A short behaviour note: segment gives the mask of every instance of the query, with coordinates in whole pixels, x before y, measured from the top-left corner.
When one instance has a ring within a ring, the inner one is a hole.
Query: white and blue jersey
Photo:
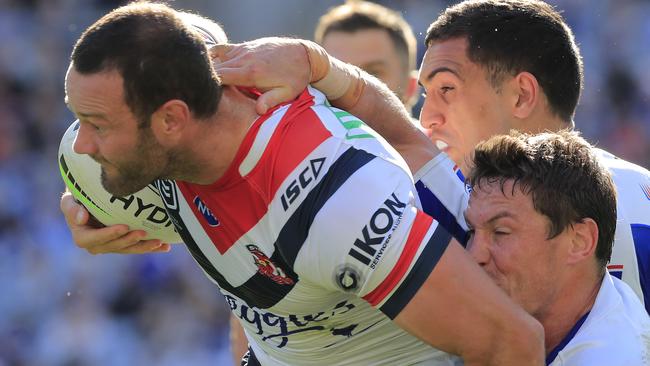
[[[446,154],[440,153],[414,174],[414,178],[419,200],[424,212],[434,218],[444,227],[465,247],[468,240],[468,227],[463,214],[468,207],[469,191],[465,183],[465,179],[460,170]]]
[[[646,310],[650,313],[650,172],[646,169],[621,159],[603,150],[597,149],[597,153],[603,165],[611,172],[617,191],[617,224],[611,261],[608,266],[609,273],[622,280],[629,285],[645,305]]]
[[[609,273],[627,283],[645,305],[646,310],[650,313],[650,171],[616,157],[602,150],[596,149],[596,153],[605,167],[611,172],[617,192],[617,225],[611,260],[608,266]],[[424,212],[436,219],[444,227],[462,244],[467,243],[467,225],[464,220],[463,212],[467,207],[469,191],[459,170],[444,154],[440,154],[414,175],[419,198]],[[439,172],[445,169],[449,172],[446,175]]]
[[[546,365],[553,366],[573,366],[577,365],[600,366],[645,366],[650,365],[650,318],[638,298],[628,285],[606,272],[592,309],[579,320],[563,340],[548,355],[546,359]]]

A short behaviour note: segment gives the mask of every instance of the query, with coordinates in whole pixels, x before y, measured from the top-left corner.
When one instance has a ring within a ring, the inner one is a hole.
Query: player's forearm
[[[541,325],[506,296],[473,261],[459,244],[452,241],[425,282],[395,320],[398,325],[432,346],[461,356],[466,365],[543,365],[543,331]]]
[[[240,365],[242,358],[248,350],[248,341],[245,334],[244,330],[239,321],[235,316],[231,314],[230,319],[230,346],[231,356],[233,360],[233,365]]]
[[[383,83],[355,66],[345,63],[330,56],[319,46],[311,42],[303,41],[308,54],[311,70],[311,77],[312,85],[326,94],[332,104],[355,115],[363,120],[382,136],[402,154],[412,171],[416,171],[439,152],[426,136],[420,132],[411,121],[409,113],[397,96]]]
[[[417,171],[440,152],[433,144],[412,122],[408,112],[402,103],[388,87],[377,79],[362,71],[360,75],[365,79],[366,85],[356,104],[348,108],[348,112],[352,113],[364,121],[387,140],[406,160],[412,172]],[[331,102],[336,106],[337,100]]]

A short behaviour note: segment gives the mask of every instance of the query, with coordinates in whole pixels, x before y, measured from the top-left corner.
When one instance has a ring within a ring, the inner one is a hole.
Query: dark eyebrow
[[[73,114],[79,118],[89,118],[93,117],[98,118],[105,118],[104,114],[100,113],[91,113],[75,112],[68,102],[67,95],[64,100],[66,106]]]
[[[91,117],[98,118],[105,118],[104,114],[100,113],[90,113],[76,112],[78,113],[74,113],[79,117],[84,118],[93,118]]]
[[[508,211],[502,211],[493,216],[488,220],[487,219],[487,223],[492,223],[497,220],[506,217],[513,217],[512,213],[511,213]]]
[[[512,213],[508,211],[502,211],[496,214],[486,221],[486,224],[491,224],[497,220],[506,217],[513,217]],[[463,215],[468,225],[473,226],[466,213],[464,211]]]
[[[462,80],[462,79],[458,72],[457,71],[445,66],[441,66],[432,70],[424,79],[426,81],[430,80],[434,78],[436,74],[443,72],[447,72],[451,73],[457,77]],[[425,86],[418,80],[418,84],[423,87]]]

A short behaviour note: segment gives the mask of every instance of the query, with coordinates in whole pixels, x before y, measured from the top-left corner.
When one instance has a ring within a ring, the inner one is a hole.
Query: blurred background
[[[58,208],[60,194],[64,188],[56,163],[58,144],[63,133],[73,118],[64,105],[64,78],[72,46],[83,30],[103,14],[126,2],[114,0],[0,0],[0,315],[0,365],[230,365],[227,308],[216,287],[207,280],[182,246],[175,246],[170,253],[134,256],[105,255],[93,256],[75,247]],[[565,0],[550,2],[562,10],[581,48],[585,66],[585,87],[576,117],[576,125],[590,141],[621,157],[646,167],[650,166],[650,0]],[[176,8],[196,11],[221,23],[232,41],[238,42],[269,35],[285,35],[311,39],[319,15],[342,1],[267,0],[179,0],[168,2]],[[376,1],[400,11],[412,26],[418,38],[418,64],[424,52],[422,41],[428,25],[450,1],[418,0]]]

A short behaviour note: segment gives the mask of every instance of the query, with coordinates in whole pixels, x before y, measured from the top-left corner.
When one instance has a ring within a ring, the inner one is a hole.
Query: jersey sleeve
[[[650,314],[650,173],[647,169],[618,158],[602,150],[597,150],[601,160],[611,173],[616,187],[617,195],[617,225],[611,259],[608,265],[609,273],[627,283],[635,292],[645,305],[646,311]]]
[[[446,229],[465,247],[468,240],[468,227],[463,214],[467,208],[469,197],[469,191],[464,178],[460,170],[446,154],[440,153],[414,174],[414,178],[418,196],[423,211],[435,219]]]
[[[323,180],[323,186],[317,190],[316,196],[329,197],[316,211],[308,236],[296,259],[294,267],[300,278],[331,291],[346,292],[362,298],[391,318],[395,317],[410,300],[428,277],[450,242],[452,236],[434,220],[416,207],[416,194],[411,176],[400,166],[362,150],[350,147],[332,164]]]

